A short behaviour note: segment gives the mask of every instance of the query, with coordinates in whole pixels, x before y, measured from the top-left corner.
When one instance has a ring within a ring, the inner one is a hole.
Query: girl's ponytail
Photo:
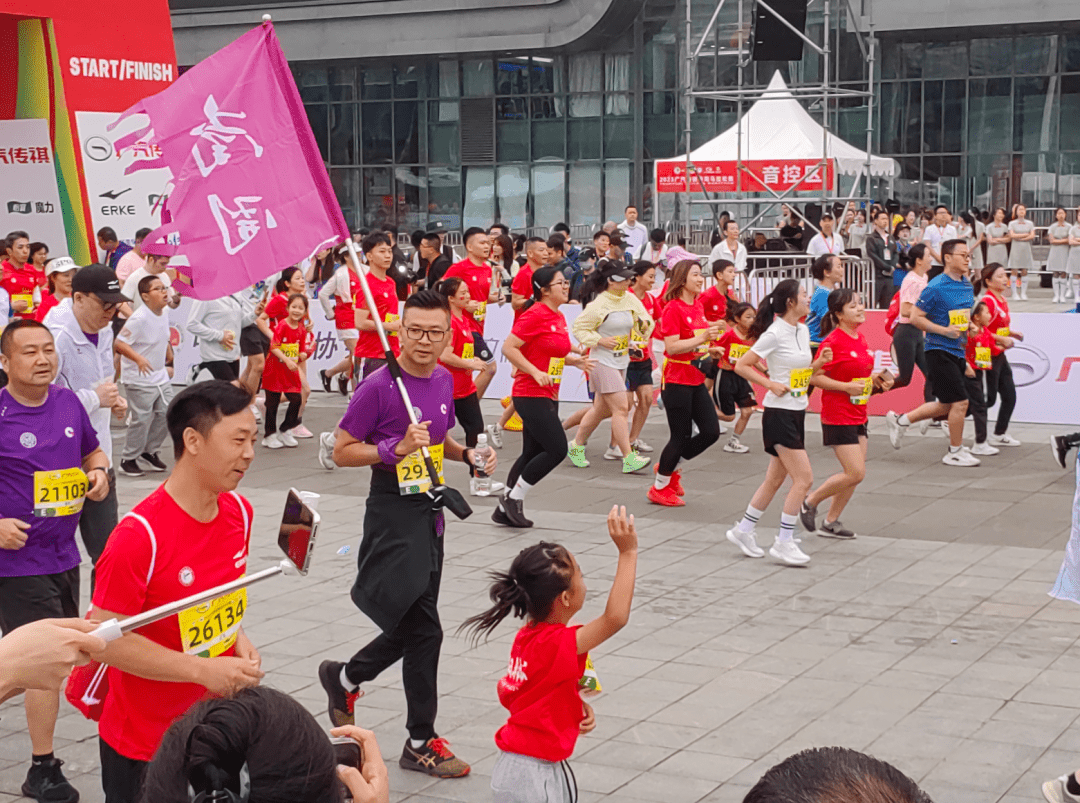
[[[792,301],[797,301],[799,289],[799,282],[794,279],[784,279],[769,293],[758,307],[754,321],[749,330],[749,336],[753,338],[759,338],[772,324],[775,317],[786,313]]]
[[[845,306],[852,301],[855,295],[853,288],[844,287],[831,290],[827,302],[828,306],[826,314],[822,318],[820,325],[820,338],[822,339],[839,326],[839,318]]]
[[[513,575],[511,572],[490,572],[493,583],[489,592],[489,597],[494,605],[485,612],[469,618],[460,626],[459,631],[472,630],[471,637],[474,643],[480,642],[481,637],[487,638],[494,629],[506,618],[512,614],[517,618],[525,618],[529,605],[528,594]]]

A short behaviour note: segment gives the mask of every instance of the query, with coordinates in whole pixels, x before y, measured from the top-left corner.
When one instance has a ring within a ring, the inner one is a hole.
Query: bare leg
[[[906,414],[909,422],[913,423],[927,419],[932,419],[948,415],[950,406],[949,405],[934,401],[925,403],[914,410]]]
[[[765,478],[751,499],[750,506],[761,511],[766,510],[787,477],[787,471],[778,457],[771,457],[767,469]]]
[[[811,507],[815,507],[826,499],[833,498],[827,518],[830,522],[838,519],[856,487],[865,477],[866,438],[860,437],[860,443],[834,446],[834,452],[844,472],[832,475],[824,481],[820,487],[809,494],[806,499],[806,504]]]
[[[734,434],[738,436],[743,434],[753,414],[753,407],[748,407],[746,408],[740,408],[740,416],[734,428]]]
[[[631,444],[635,442],[639,439],[653,402],[653,385],[642,385],[634,391],[637,401],[637,403],[634,409],[633,418],[629,436]]]
[[[568,431],[580,425],[584,417],[591,408],[592,406],[581,408],[573,412],[568,418],[563,421],[563,427],[564,431]]]
[[[792,479],[792,486],[784,502],[783,512],[789,515],[797,515],[813,481],[813,470],[807,452],[803,450],[796,450],[781,446],[776,446],[780,461],[787,473]]]
[[[596,394],[592,405],[585,409],[582,415],[574,441],[575,445],[584,446],[587,442],[589,437],[601,422],[612,415],[612,410],[610,404],[610,394]]]
[[[948,422],[950,441],[951,447],[958,447],[962,445],[962,441],[964,422],[968,406],[968,400],[945,405],[948,409]]]
[[[513,403],[511,402],[504,410],[499,420],[498,425],[500,428],[504,429],[516,411]]]
[[[59,692],[43,690],[26,690],[24,704],[32,746],[33,755],[43,755],[53,752],[53,738],[59,707]]]

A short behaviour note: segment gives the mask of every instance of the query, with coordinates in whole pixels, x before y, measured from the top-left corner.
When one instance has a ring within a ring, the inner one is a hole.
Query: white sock
[[[744,533],[752,532],[765,511],[756,509],[752,505],[748,505],[743,518],[737,526],[740,531]]]
[[[658,490],[662,490],[668,487],[671,480],[671,476],[662,475],[657,472],[654,482],[654,487]]]
[[[781,523],[776,542],[781,543],[793,540],[793,537],[795,524],[798,520],[798,516],[781,513]]]
[[[906,413],[899,416],[898,421],[899,425],[904,427],[909,426],[911,422]]]
[[[1080,279],[1072,279],[1073,296],[1080,304]]]
[[[510,498],[518,501],[524,501],[527,493],[533,486],[519,477],[517,482],[509,495]]]
[[[1027,295],[1027,291],[1030,281],[1030,275],[1021,277],[1021,291],[1022,295]]]
[[[351,682],[346,673],[346,666],[343,664],[339,678],[341,685],[345,690],[350,692],[354,691],[358,688],[358,684]]]
[[[958,446],[954,446],[950,445],[949,448],[949,452],[952,453],[958,453],[961,449],[963,447]]]
[[[410,739],[410,744],[413,749],[419,749],[425,746],[427,740]]]

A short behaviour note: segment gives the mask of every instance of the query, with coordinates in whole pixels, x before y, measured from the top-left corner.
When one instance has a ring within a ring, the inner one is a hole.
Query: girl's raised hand
[[[588,733],[595,729],[596,725],[595,717],[595,713],[592,707],[586,702],[582,701],[585,717],[581,722],[579,728],[579,732],[583,735]]]
[[[620,553],[636,550],[638,546],[638,540],[633,515],[627,516],[625,506],[621,507],[616,504],[609,513],[607,523],[610,536]]]

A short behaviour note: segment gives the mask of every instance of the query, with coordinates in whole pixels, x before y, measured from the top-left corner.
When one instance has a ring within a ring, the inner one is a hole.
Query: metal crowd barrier
[[[792,278],[804,284],[809,295],[813,293],[815,283],[810,270],[815,257],[805,254],[756,254],[748,254],[746,273],[738,277],[735,289],[738,294],[756,308],[768,293],[782,280]],[[845,276],[844,286],[850,287],[859,293],[868,308],[873,308],[875,282],[875,274],[873,264],[869,259],[844,256]],[[707,284],[714,284],[715,280],[709,276]]]

